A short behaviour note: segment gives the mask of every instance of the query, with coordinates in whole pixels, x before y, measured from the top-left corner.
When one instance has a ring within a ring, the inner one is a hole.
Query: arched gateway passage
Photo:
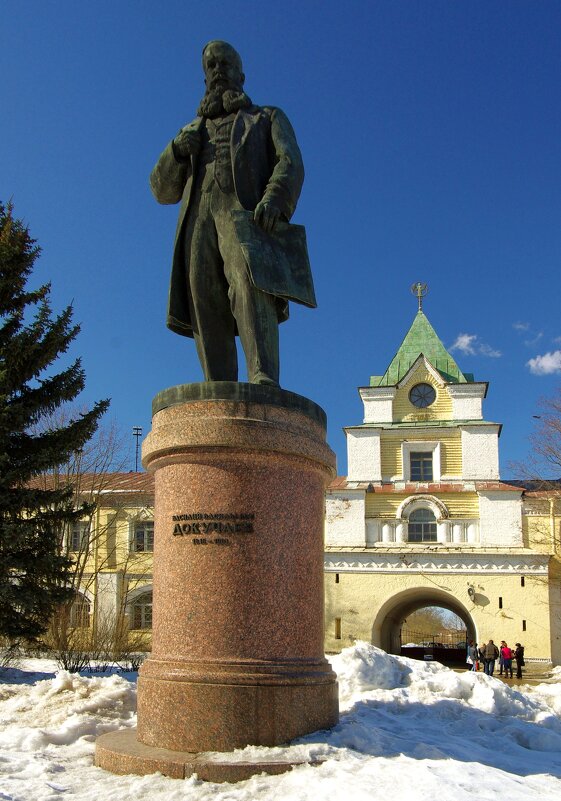
[[[467,609],[456,597],[436,588],[428,588],[420,587],[406,590],[393,596],[380,609],[375,619],[372,631],[372,643],[382,648],[389,653],[400,654],[401,650],[401,630],[405,620],[414,612],[425,607],[432,606],[440,607],[454,613],[464,622],[467,632],[467,639],[477,640],[475,625]],[[442,655],[434,656],[441,661],[448,661]]]

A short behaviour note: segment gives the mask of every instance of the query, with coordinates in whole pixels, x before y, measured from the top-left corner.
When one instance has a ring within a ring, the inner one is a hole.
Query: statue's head
[[[203,48],[202,61],[207,91],[231,89],[241,91],[245,80],[242,68],[242,61],[236,50],[227,42],[219,40],[212,40]]]

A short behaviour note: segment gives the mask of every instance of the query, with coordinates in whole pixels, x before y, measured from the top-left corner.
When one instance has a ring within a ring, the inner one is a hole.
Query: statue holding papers
[[[249,383],[279,385],[278,323],[287,319],[289,299],[314,308],[316,304],[303,227],[289,224],[305,178],[302,160],[291,124],[280,108],[255,106],[243,90],[244,78],[240,56],[228,43],[213,40],[202,50],[206,90],[194,121],[185,126],[165,149],[151,175],[151,188],[158,202],[166,204],[181,202],[175,241],[167,323],[171,331],[194,338],[206,381],[238,381],[238,370],[235,337],[238,333],[246,358]]]

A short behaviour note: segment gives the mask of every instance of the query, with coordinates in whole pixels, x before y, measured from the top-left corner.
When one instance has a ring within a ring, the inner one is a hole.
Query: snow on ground
[[[65,797],[74,801],[245,801],[256,800],[305,801],[437,799],[443,801],[527,800],[533,795],[544,801],[561,798],[561,672],[555,676],[556,682],[511,688],[497,679],[473,672],[457,673],[440,665],[390,655],[365,643],[358,643],[330,660],[339,677],[341,721],[334,729],[308,735],[290,747],[270,749],[251,747],[235,753],[242,761],[258,753],[288,760],[305,756],[325,759],[320,767],[301,766],[281,776],[257,776],[237,784],[209,784],[192,777],[183,781],[156,776],[115,776],[92,766],[95,738],[103,732],[136,725],[136,675],[79,675],[57,670],[48,660],[25,660],[18,668],[0,669],[0,801],[56,801]]]

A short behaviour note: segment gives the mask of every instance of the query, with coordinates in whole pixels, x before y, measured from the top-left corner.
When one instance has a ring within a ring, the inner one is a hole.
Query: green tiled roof
[[[424,355],[427,360],[440,374],[447,383],[465,383],[473,381],[473,376],[462,373],[452,356],[446,350],[424,313],[420,310],[416,315],[410,328],[386,372],[383,376],[372,376],[370,380],[370,386],[395,386],[407,373],[420,355]]]

